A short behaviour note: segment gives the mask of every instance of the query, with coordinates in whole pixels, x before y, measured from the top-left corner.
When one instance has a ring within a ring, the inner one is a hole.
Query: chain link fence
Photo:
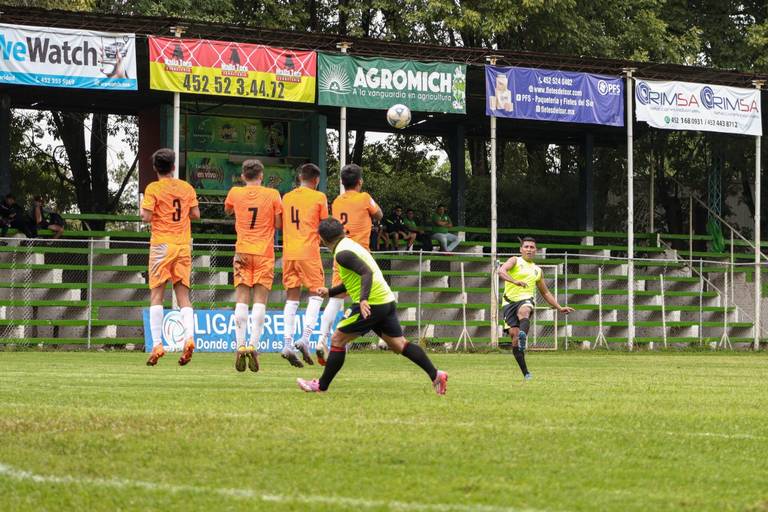
[[[105,345],[143,348],[142,309],[150,304],[147,283],[148,241],[127,239],[49,240],[10,238],[0,248],[0,335],[2,344],[89,347]],[[751,310],[753,264],[716,261],[681,261],[666,254],[652,259],[635,258],[636,288],[635,300],[636,346],[652,348],[702,346],[734,348],[750,344],[753,336]],[[375,258],[398,299],[398,312],[407,338],[441,350],[480,350],[490,348],[492,329],[497,329],[502,349],[510,340],[500,326],[490,326],[491,273],[499,265],[481,250],[461,253],[415,252],[375,252]],[[567,316],[551,309],[538,292],[529,341],[531,350],[626,347],[627,335],[627,259],[586,248],[579,253],[543,254],[539,262],[548,289],[560,304],[576,310]],[[232,267],[234,241],[193,244],[192,297],[196,309],[228,309],[234,306]],[[279,258],[268,309],[281,310],[285,298],[281,284],[282,272]],[[356,343],[356,347],[376,347],[379,341],[371,332]],[[331,274],[331,255],[322,253],[329,285]],[[498,255],[499,263],[511,255]]]

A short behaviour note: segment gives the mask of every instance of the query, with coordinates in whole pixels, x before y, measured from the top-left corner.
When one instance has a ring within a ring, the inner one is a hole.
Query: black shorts
[[[519,321],[517,313],[522,306],[529,306],[532,310],[536,307],[533,299],[525,299],[521,301],[512,302],[505,305],[502,310],[502,314],[506,324],[507,328],[519,327]]]
[[[390,337],[399,337],[403,336],[403,331],[398,318],[397,313],[396,303],[394,301],[386,304],[376,305],[371,305],[371,314],[364,320],[360,314],[360,309],[359,304],[353,304],[345,312],[344,316],[337,326],[338,330],[344,333],[349,334],[357,333],[363,335],[371,330],[379,336],[386,335]]]

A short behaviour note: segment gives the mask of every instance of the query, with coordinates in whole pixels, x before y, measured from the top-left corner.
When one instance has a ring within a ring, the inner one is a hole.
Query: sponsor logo
[[[320,91],[343,95],[351,93],[352,89],[349,78],[346,73],[343,65],[338,64],[334,64],[325,68],[324,68],[320,74],[318,83]]]
[[[598,91],[600,95],[611,95],[613,96],[621,94],[621,87],[618,83],[614,82],[609,82],[602,79],[598,81]]]

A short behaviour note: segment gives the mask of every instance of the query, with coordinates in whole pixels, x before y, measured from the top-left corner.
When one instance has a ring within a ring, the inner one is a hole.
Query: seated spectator
[[[404,225],[414,237],[414,240],[419,242],[423,250],[432,250],[432,242],[431,238],[423,229],[419,228],[415,217],[415,213],[413,209],[408,209],[406,212],[406,217],[403,221]],[[413,243],[412,241],[407,250],[412,251],[413,247]]]
[[[57,239],[61,237],[64,231],[64,220],[59,214],[50,209],[43,207],[43,196],[36,196],[34,199],[31,215],[37,229],[50,229],[54,234],[53,238]]]
[[[443,205],[439,205],[435,213],[432,217],[432,223],[433,225],[431,237],[439,243],[442,252],[451,252],[457,247],[460,242],[458,236],[452,233],[448,232],[448,229],[453,227],[450,217],[446,213],[446,207]]]
[[[390,239],[386,231],[379,220],[372,218],[372,225],[370,243],[371,249],[372,251],[387,250],[390,244]]]
[[[7,194],[0,206],[0,237],[6,237],[10,227],[23,233],[29,238],[34,238],[38,235],[35,226],[31,219],[26,215],[23,208],[17,203],[14,194]]]
[[[399,250],[399,240],[405,240],[407,249],[411,251],[417,233],[413,233],[405,226],[402,209],[400,206],[396,206],[391,215],[384,220],[385,224],[386,230],[391,240],[394,250]]]

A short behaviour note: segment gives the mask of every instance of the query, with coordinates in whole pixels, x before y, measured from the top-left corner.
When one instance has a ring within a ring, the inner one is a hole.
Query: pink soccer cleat
[[[447,385],[448,375],[445,371],[438,371],[435,380],[433,381],[433,385],[435,392],[439,395],[445,395],[447,389]]]
[[[317,379],[314,379],[310,381],[301,378],[297,378],[297,383],[300,389],[306,392],[316,393],[320,393],[324,392],[319,388],[319,383]]]

